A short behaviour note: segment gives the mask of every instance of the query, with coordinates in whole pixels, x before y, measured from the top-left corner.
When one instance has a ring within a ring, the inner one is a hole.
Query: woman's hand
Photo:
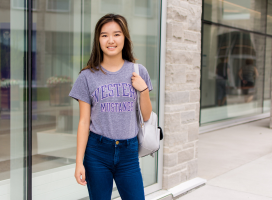
[[[148,90],[147,85],[145,82],[141,77],[140,75],[139,75],[135,72],[134,71],[131,78],[132,80],[132,85],[135,89],[139,91],[143,91],[143,92],[140,92],[140,107],[143,118],[144,121],[148,121],[150,117],[150,115],[152,111],[152,107],[149,95],[149,88]],[[144,91],[142,90],[146,90]]]
[[[83,164],[76,164],[75,175],[74,175],[78,184],[80,184],[84,186],[88,183],[86,182],[85,177],[85,168]],[[82,174],[82,178],[81,180],[81,176]]]
[[[145,82],[141,77],[140,75],[139,75],[135,72],[133,72],[132,75],[131,80],[132,78],[132,85],[136,90],[141,91],[147,88],[147,84]]]

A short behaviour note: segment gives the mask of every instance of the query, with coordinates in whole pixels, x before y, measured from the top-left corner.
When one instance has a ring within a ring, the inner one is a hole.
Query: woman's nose
[[[114,40],[112,36],[109,36],[108,44],[109,43],[110,44],[114,43]]]

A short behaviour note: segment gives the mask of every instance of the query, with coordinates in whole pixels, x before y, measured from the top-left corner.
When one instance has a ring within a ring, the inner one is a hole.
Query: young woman
[[[77,136],[77,150],[75,176],[78,183],[82,185],[87,185],[89,194],[91,200],[110,200],[113,186],[113,178],[122,200],[144,200],[144,189],[138,156],[138,142],[137,137],[138,131],[136,110],[137,106],[137,90],[140,91],[140,105],[142,114],[145,122],[149,119],[152,109],[149,93],[152,89],[152,86],[149,75],[145,67],[139,64],[139,75],[134,72],[134,65],[135,59],[132,52],[132,44],[129,33],[126,19],[121,15],[107,14],[100,19],[96,25],[93,46],[90,58],[86,67],[82,69],[69,94],[69,96],[79,101],[80,115]]]

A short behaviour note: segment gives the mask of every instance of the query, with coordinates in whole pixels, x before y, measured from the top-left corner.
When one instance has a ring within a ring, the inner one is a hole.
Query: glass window
[[[122,14],[123,12],[123,5],[122,0],[100,0],[100,12],[104,14],[109,13],[115,13]]]
[[[47,11],[65,12],[69,12],[70,10],[70,0],[47,0]]]
[[[21,0],[11,0],[11,4],[13,9],[25,9],[25,1]],[[32,10],[36,10],[38,6],[37,5],[38,1],[37,3],[38,0],[32,0]]]
[[[266,40],[266,45],[265,60],[265,64],[264,81],[264,97],[263,108],[263,112],[270,112],[270,108],[271,100],[270,102],[271,96],[271,77],[272,57],[272,39],[271,37],[267,37]]]
[[[266,33],[272,35],[272,0],[268,0],[267,3],[267,26],[266,26],[267,28]]]
[[[27,51],[26,41],[27,37],[26,26],[26,15],[25,10],[26,1],[22,0],[13,2],[12,5],[10,1],[0,0],[0,12],[1,16],[0,27],[0,199],[14,199],[22,200],[26,199],[27,192],[26,187],[27,175],[26,170],[26,158],[27,124],[27,106],[28,100],[26,97],[27,82],[26,77],[27,67],[26,63]]]
[[[205,124],[225,119],[232,119],[237,117],[246,116],[262,113],[263,100],[264,56],[265,37],[261,35],[239,31],[235,29],[227,28],[219,26],[203,24],[203,47],[202,52],[203,56],[202,75],[201,83],[202,87],[201,92],[201,124]]]
[[[136,16],[151,17],[152,15],[152,1],[150,0],[134,0],[134,12]]]
[[[267,34],[268,34],[272,35],[272,0],[268,0],[267,11]]]
[[[78,185],[74,177],[75,162],[76,154],[76,140],[79,118],[79,104],[68,95],[75,80],[77,79],[80,69],[86,66],[89,59],[94,35],[94,29],[98,19],[107,13],[112,12],[124,15],[127,19],[131,36],[133,42],[134,52],[137,62],[143,64],[148,70],[154,89],[150,94],[153,110],[157,113],[158,103],[159,46],[160,34],[160,1],[155,0],[145,4],[136,5],[142,9],[136,12],[142,16],[135,16],[134,11],[134,0],[120,0],[116,1],[106,0],[95,1],[85,0],[81,1],[49,0],[47,9],[54,10],[66,10],[69,12],[44,12],[44,7],[40,6],[38,11],[33,13],[33,38],[34,44],[33,61],[34,65],[33,82],[33,103],[34,105],[33,112],[35,116],[32,123],[33,125],[33,198],[38,198],[42,196],[47,199],[58,198],[80,199],[88,196],[87,188]],[[144,183],[146,187],[157,183],[157,157],[148,156],[140,160]],[[113,198],[118,196],[116,186],[113,189]],[[152,15],[147,14],[152,6]],[[68,2],[70,2],[71,9],[69,9]]]
[[[204,20],[206,20],[214,22],[244,29],[249,30],[260,32],[265,32],[266,10],[267,6],[266,5],[266,0],[238,0],[240,1],[234,0],[204,0]]]

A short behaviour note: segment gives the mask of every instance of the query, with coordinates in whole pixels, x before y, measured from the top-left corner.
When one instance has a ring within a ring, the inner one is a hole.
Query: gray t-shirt
[[[125,60],[124,64],[120,70],[113,72],[108,71],[102,67],[102,68],[106,74],[99,70],[99,71],[92,72],[88,69],[82,71],[76,80],[69,94],[69,96],[77,100],[81,100],[90,104],[91,106],[91,115],[90,130],[95,133],[112,139],[129,139],[135,137],[138,132],[136,113],[137,92],[132,85],[131,78],[134,71],[134,63]],[[140,75],[146,83],[150,91],[153,89],[148,72],[144,66],[139,63],[139,73]]]

